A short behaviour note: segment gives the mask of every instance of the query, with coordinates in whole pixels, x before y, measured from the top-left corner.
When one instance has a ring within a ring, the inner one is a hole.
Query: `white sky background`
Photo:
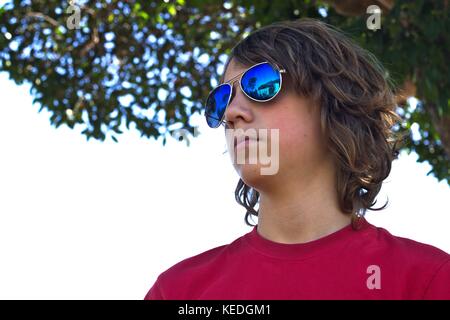
[[[87,141],[78,129],[73,131],[65,127],[55,128],[50,126],[47,112],[37,113],[38,105],[33,105],[28,85],[18,87],[1,72],[0,84],[0,299],[142,299],[159,274],[179,261],[217,246],[229,243],[252,229],[244,224],[245,210],[234,201],[234,192],[238,177],[231,164],[228,153],[223,154],[226,148],[223,130],[209,129],[201,116],[196,118],[201,134],[189,147],[170,138],[165,148],[158,142],[139,137],[137,132],[127,132],[118,138],[120,143]],[[394,161],[391,174],[386,181],[378,198],[377,206],[384,204],[387,194],[391,203],[381,212],[368,212],[367,217],[370,222],[388,229],[391,233],[434,245],[450,253],[450,239],[448,232],[450,217],[450,188],[445,182],[426,175],[430,168],[429,164],[419,164],[415,162],[417,156],[402,154],[399,160]]]

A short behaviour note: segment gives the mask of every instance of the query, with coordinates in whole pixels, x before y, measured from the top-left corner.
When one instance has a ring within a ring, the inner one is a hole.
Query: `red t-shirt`
[[[363,219],[361,230],[353,230],[350,225],[327,236],[310,242],[299,244],[284,244],[271,241],[262,237],[257,231],[257,225],[250,231],[229,244],[214,248],[175,264],[160,275],[144,299],[196,300],[255,299],[279,300],[308,299],[450,299],[450,255],[435,247],[408,239],[394,236],[384,229],[374,226]]]

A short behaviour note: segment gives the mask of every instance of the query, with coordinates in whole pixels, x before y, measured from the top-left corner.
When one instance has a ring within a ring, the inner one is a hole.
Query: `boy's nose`
[[[236,127],[236,123],[240,121],[250,122],[252,119],[252,113],[250,107],[251,102],[249,100],[242,91],[237,81],[233,85],[233,91],[231,99],[229,104],[225,112],[224,119],[227,123],[227,127],[237,128],[242,127],[242,125],[239,125]]]

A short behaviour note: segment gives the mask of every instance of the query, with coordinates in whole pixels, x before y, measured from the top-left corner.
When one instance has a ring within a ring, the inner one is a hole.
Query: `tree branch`
[[[98,28],[97,30],[96,26],[93,30],[92,37],[88,43],[84,46],[80,53],[81,55],[82,56],[95,47],[99,42]]]
[[[434,126],[439,135],[444,149],[449,159],[450,157],[450,116],[444,115],[440,119],[436,104],[432,103],[426,103],[427,108],[426,109],[429,113]]]
[[[38,12],[28,12],[26,15],[26,16],[36,18],[45,20],[47,22],[55,27],[58,27],[60,24],[54,19],[42,13]]]

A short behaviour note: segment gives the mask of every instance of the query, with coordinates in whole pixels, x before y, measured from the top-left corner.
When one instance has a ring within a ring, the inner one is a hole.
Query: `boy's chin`
[[[259,164],[234,164],[235,169],[245,184],[254,187],[261,183],[268,178],[268,176],[261,173],[261,165]]]

